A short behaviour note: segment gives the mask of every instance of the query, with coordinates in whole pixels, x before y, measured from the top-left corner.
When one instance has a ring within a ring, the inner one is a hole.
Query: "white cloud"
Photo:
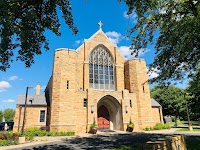
[[[19,78],[16,76],[13,76],[9,77],[9,80],[17,80]]]
[[[137,22],[137,15],[134,10],[131,14],[128,15],[126,10],[123,14],[124,18],[129,19],[135,23]]]
[[[128,46],[121,46],[120,45],[119,50],[123,55],[125,58],[130,58],[135,56],[132,55],[131,57],[131,52]]]
[[[78,45],[82,44],[83,40],[76,40],[74,44],[74,46],[78,46]]]
[[[11,87],[11,84],[10,86],[9,82],[4,81],[0,81],[0,92],[2,92],[6,91],[6,89]]]
[[[7,99],[9,100],[2,100],[2,102],[7,103],[12,103],[16,101],[12,99]]]
[[[110,31],[105,33],[106,35],[110,40],[113,44],[118,44],[119,42],[123,37],[121,34],[115,31]]]
[[[41,86],[40,90],[41,88],[41,90],[45,90],[46,86]]]
[[[123,54],[125,58],[130,59],[131,58],[133,58],[137,55],[133,54],[131,56],[131,52],[130,47],[126,46],[120,46],[119,49],[119,51]],[[149,49],[141,49],[138,54],[138,58],[139,57],[150,51]]]
[[[159,76],[159,71],[156,67],[154,70],[153,68],[150,72],[149,69],[147,69],[148,73],[148,78],[151,79],[156,77]]]

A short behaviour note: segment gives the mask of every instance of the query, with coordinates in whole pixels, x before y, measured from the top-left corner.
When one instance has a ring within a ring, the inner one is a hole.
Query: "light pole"
[[[24,108],[24,115],[23,119],[22,132],[22,136],[24,136],[24,128],[26,117],[26,106],[27,102],[28,90],[30,88],[34,88],[32,86],[28,86],[26,89],[25,103]]]
[[[185,99],[186,107],[187,115],[188,123],[188,127],[189,131],[192,131],[193,129],[191,124],[190,123],[190,119],[188,106],[186,98]],[[189,93],[186,93],[186,95],[189,95]]]

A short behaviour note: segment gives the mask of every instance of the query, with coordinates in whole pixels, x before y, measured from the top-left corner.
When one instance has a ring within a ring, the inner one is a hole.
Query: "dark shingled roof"
[[[43,94],[39,95],[28,95],[27,98],[27,105],[33,105],[46,106],[47,105],[45,95]],[[19,95],[18,98],[17,105],[24,105],[25,103],[25,95]],[[32,104],[30,100],[30,98],[32,100]]]
[[[151,98],[151,106],[154,107],[161,107],[161,106],[155,99]]]

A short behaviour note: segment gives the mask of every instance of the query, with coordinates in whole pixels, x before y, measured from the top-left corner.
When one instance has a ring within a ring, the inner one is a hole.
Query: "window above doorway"
[[[93,51],[91,53],[89,59],[89,78],[90,88],[92,88],[102,90],[115,90],[114,71],[114,63],[113,58],[109,51],[102,45],[95,47]]]

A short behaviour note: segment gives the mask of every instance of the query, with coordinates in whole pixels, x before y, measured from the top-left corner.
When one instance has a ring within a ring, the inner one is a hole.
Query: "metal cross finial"
[[[99,25],[99,29],[102,29],[103,23],[101,21],[97,24]]]

